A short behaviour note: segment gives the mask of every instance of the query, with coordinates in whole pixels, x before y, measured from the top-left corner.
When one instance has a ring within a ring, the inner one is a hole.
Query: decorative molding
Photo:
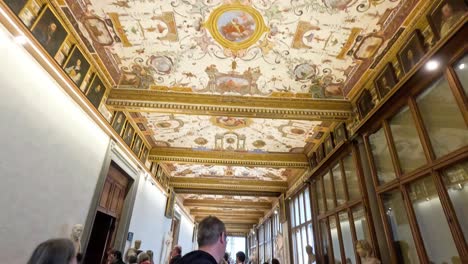
[[[241,117],[281,119],[306,120],[337,121],[342,121],[350,119],[353,114],[350,102],[343,100],[298,99],[290,98],[258,97],[232,96],[211,95],[191,93],[171,93],[158,91],[119,89],[112,89],[107,99],[106,105],[111,109],[120,111],[139,112],[156,112],[169,113],[211,115]]]
[[[282,193],[278,192],[267,192],[262,190],[260,191],[251,191],[237,190],[233,190],[229,188],[225,190],[221,189],[206,189],[186,188],[176,188],[174,189],[177,194],[198,194],[219,195],[242,196],[266,197],[277,197]]]
[[[155,162],[170,162],[206,164],[232,166],[246,166],[271,167],[307,168],[309,166],[307,156],[302,153],[258,153],[246,152],[224,151],[205,151],[189,149],[173,148],[152,148],[148,160]]]
[[[272,205],[270,202],[262,202],[242,201],[226,200],[221,202],[217,200],[207,200],[189,199],[185,199],[183,205],[186,207],[207,207],[230,208],[245,208],[265,210],[270,210]]]
[[[288,182],[274,181],[248,180],[227,179],[205,178],[197,178],[171,177],[170,180],[169,185],[175,189],[198,190],[220,190],[228,192],[240,192],[247,191],[254,192],[260,190],[262,193],[267,192],[279,193],[284,192],[288,189]],[[190,193],[194,193],[192,190]]]

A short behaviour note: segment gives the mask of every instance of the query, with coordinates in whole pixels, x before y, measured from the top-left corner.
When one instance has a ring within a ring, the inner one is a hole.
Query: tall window
[[[468,197],[467,193],[468,173],[468,104],[466,98],[467,85],[466,54],[444,71],[443,75],[426,77],[416,85],[411,94],[400,99],[393,109],[389,109],[377,128],[370,131],[364,136],[374,184],[386,231],[392,262],[405,264],[420,263],[465,263],[468,259],[466,239],[468,232]]]
[[[306,252],[306,246],[310,246],[315,253],[315,246],[313,233],[312,214],[312,210],[310,202],[310,193],[308,188],[306,188],[298,194],[291,198],[289,202],[291,219],[291,232],[293,247],[292,253],[294,259],[294,263],[303,264],[307,263],[308,260]]]
[[[350,150],[339,158],[318,177],[314,181],[311,186],[312,196],[316,206],[318,215],[319,231],[317,236],[321,242],[321,252],[320,256],[323,263],[359,263],[357,252],[355,250],[355,242],[358,240],[366,240],[372,244],[373,242],[370,233],[361,190],[360,175],[358,168],[357,150],[354,146],[350,146]]]

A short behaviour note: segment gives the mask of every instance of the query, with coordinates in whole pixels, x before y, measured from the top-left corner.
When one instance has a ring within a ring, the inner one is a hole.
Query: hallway
[[[38,243],[54,237],[73,238],[72,230],[79,226],[82,233],[74,248],[83,255],[83,263],[106,263],[111,248],[123,252],[125,258],[134,248],[153,252],[153,263],[169,263],[172,248],[179,244],[183,255],[197,249],[198,224],[207,216],[216,216],[226,225],[227,251],[234,261],[237,251],[244,251],[250,263],[262,264],[277,259],[282,263],[310,264],[315,263],[395,263],[468,263],[468,143],[467,4],[464,0],[408,1],[327,0],[319,1],[195,1],[1,0],[0,5],[0,100],[1,117],[0,150],[0,209],[0,254],[2,263],[25,263]]]

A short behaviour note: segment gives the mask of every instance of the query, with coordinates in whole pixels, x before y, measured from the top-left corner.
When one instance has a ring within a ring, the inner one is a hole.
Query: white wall
[[[145,180],[145,177],[140,177],[137,194],[130,224],[129,232],[134,232],[133,241],[138,240],[142,240],[141,250],[152,250],[154,253],[154,257],[155,263],[158,263],[163,244],[164,236],[170,229],[171,223],[171,219],[164,217],[164,214],[167,197],[155,186],[153,186],[149,180]],[[124,253],[130,247],[130,243],[128,241]]]
[[[184,255],[189,252],[193,250],[193,243],[192,241],[194,224],[193,223],[185,214],[181,212],[181,219],[180,228],[179,232],[178,243],[182,248],[183,252],[181,253]]]
[[[72,225],[76,223],[84,224],[109,143],[109,138],[58,86],[47,73],[24,49],[13,42],[7,32],[0,26],[0,113],[0,175],[1,179],[0,190],[0,254],[2,263],[25,263],[32,251],[38,243],[50,238],[68,236]]]

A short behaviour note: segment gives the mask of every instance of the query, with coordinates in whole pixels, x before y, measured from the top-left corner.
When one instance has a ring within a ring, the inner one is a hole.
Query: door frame
[[[117,145],[115,141],[111,140],[106,153],[90,206],[86,219],[83,231],[81,243],[82,243],[83,255],[85,255],[89,241],[95,217],[104,186],[112,160],[117,165],[129,176],[128,191],[124,201],[124,203],[118,225],[115,232],[114,248],[122,252],[125,248],[126,240],[129,229],[130,223],[137,192],[139,180],[143,171],[139,166],[128,160],[130,160]]]

